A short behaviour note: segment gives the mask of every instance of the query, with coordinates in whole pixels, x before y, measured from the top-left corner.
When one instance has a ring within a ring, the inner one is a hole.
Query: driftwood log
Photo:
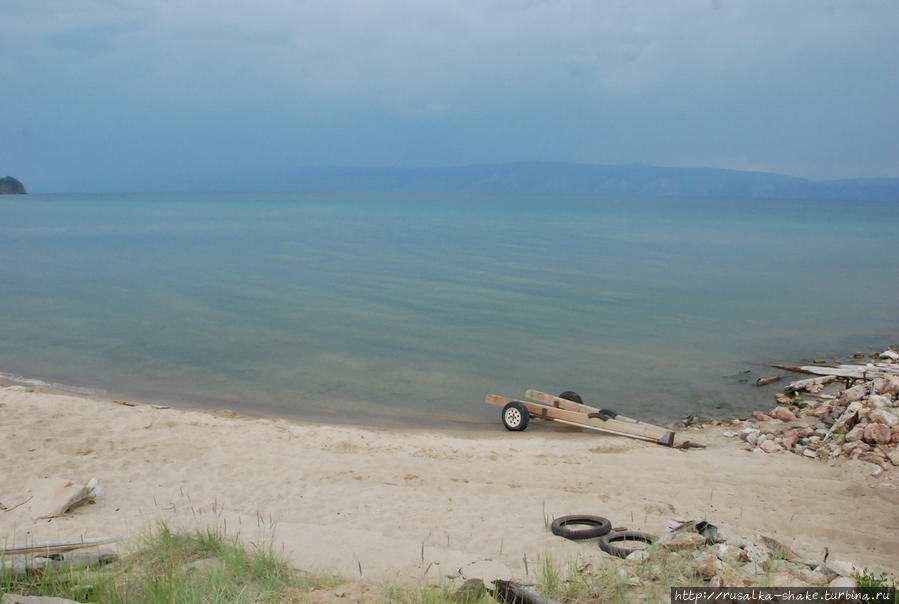
[[[820,387],[837,379],[836,376],[830,375],[823,375],[825,376],[800,380],[790,383],[784,390],[789,394],[801,391],[807,391],[815,393],[820,390]]]
[[[83,552],[71,552],[54,554],[50,557],[38,557],[14,560],[4,560],[0,566],[0,578],[12,577],[17,578],[44,571],[50,569],[54,571],[85,568],[106,564],[118,559],[118,555],[111,550],[105,549]]]
[[[47,555],[94,547],[101,545],[122,541],[127,539],[127,537],[102,537],[98,538],[90,538],[77,541],[59,542],[49,542],[13,545],[0,548],[0,556],[21,555],[37,554]]]

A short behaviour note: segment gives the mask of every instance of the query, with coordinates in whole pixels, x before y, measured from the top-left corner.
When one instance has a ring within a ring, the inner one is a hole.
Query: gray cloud
[[[899,175],[899,120],[896,113],[899,6],[896,2],[742,1],[599,2],[574,0],[514,2],[368,0],[318,1],[259,0],[52,1],[37,3],[0,0],[0,79],[8,88],[0,98],[0,170],[49,183],[77,174],[94,181],[111,169],[136,176],[154,172],[225,169],[235,164],[247,166],[310,164],[425,165],[533,159],[758,168],[815,177]]]

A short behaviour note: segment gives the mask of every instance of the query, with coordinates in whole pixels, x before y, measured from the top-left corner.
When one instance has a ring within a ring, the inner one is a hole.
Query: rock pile
[[[860,569],[852,563],[829,558],[825,552],[819,560],[803,557],[784,544],[768,536],[760,535],[752,539],[742,538],[731,539],[720,535],[716,527],[703,521],[675,519],[669,522],[670,531],[658,539],[655,548],[668,552],[668,563],[674,562],[671,556],[680,557],[695,577],[703,579],[708,587],[731,586],[735,587],[765,585],[799,587],[829,586],[834,587],[857,587],[856,579]],[[654,580],[652,565],[655,559],[646,551],[638,550],[627,556],[627,561],[641,565],[625,571],[628,575],[627,584],[635,586],[646,585]]]
[[[732,426],[740,429],[724,431],[725,436],[738,437],[747,443],[753,451],[772,453],[787,451],[813,459],[826,461],[838,458],[848,458],[866,464],[861,467],[875,477],[899,467],[899,355],[893,348],[875,355],[875,360],[865,365],[811,366],[791,368],[817,376],[792,383],[775,396],[778,406],[768,413],[755,412],[751,419],[732,422]]]

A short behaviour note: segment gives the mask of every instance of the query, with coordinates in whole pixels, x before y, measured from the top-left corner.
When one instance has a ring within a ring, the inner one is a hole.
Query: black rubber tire
[[[559,394],[559,398],[560,398],[574,402],[579,404],[583,404],[583,401],[579,394],[573,391],[566,391]]]
[[[609,520],[603,517],[587,515],[569,515],[554,519],[551,525],[551,530],[553,534],[571,540],[583,540],[601,537],[611,531],[611,524]],[[576,529],[568,525],[585,525],[591,528],[582,528]]]
[[[525,405],[519,401],[511,401],[504,406],[501,413],[502,422],[506,429],[512,431],[524,431],[528,426],[530,417],[527,409]]]
[[[599,546],[601,550],[611,555],[622,558],[626,558],[631,553],[638,550],[620,547],[613,545],[614,541],[640,541],[651,544],[657,540],[656,536],[646,533],[635,531],[614,531],[602,536],[599,541]]]

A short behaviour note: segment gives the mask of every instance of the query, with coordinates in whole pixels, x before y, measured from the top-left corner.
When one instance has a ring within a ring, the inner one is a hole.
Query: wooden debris
[[[764,386],[781,380],[783,376],[778,375],[769,377],[762,378],[756,379],[755,385],[758,387]]]
[[[131,401],[118,400],[114,400],[113,403],[125,406],[134,407],[138,406],[138,403],[130,402]]]
[[[8,512],[14,510],[24,504],[28,502],[32,499],[32,496],[30,496],[25,499],[19,503],[14,505],[11,507],[6,507],[0,506],[4,512]]]
[[[87,502],[91,502],[103,492],[96,478],[92,478],[86,485],[79,485],[69,480],[57,478],[48,478],[31,481],[31,490],[34,500],[31,505],[32,515],[36,518],[50,518],[60,516],[81,504]]]
[[[800,380],[790,383],[784,390],[786,392],[791,394],[795,392],[805,391],[817,393],[823,385],[827,384],[836,380],[836,376],[827,375],[819,377]]]
[[[128,539],[128,537],[116,536],[112,537],[87,538],[77,541],[69,541],[47,542],[27,544],[22,544],[0,547],[0,556],[35,554],[45,554],[47,555],[84,549],[121,541]]]
[[[55,571],[73,569],[86,568],[108,563],[118,559],[118,555],[108,548],[84,552],[75,551],[15,560],[4,560],[0,568],[0,578],[9,575],[16,577],[22,577],[34,573],[51,569]]]

